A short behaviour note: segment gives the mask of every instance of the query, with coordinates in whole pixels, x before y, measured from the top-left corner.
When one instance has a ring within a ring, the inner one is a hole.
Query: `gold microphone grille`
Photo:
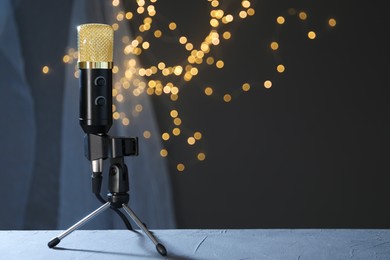
[[[113,62],[113,30],[110,25],[102,24],[85,24],[77,26],[78,34],[78,62]]]

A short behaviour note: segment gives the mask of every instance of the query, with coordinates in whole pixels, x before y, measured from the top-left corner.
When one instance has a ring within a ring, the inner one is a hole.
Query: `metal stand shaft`
[[[140,220],[131,209],[131,208],[126,205],[127,204],[122,204],[122,205],[124,209],[137,225],[141,228],[154,244],[156,247],[156,249],[161,255],[166,256],[167,254],[167,252],[164,246],[156,240],[156,239],[153,235]]]
[[[64,238],[77,229],[81,227],[89,221],[101,213],[106,209],[110,207],[110,202],[108,202],[103,205],[85,217],[76,223],[58,236],[54,238],[50,241],[48,243],[49,248],[53,248],[55,246]]]

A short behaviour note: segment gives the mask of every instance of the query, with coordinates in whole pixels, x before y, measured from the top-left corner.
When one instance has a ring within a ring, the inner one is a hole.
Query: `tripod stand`
[[[54,248],[64,238],[110,207],[120,216],[129,230],[132,230],[131,226],[127,219],[119,209],[122,208],[145,233],[156,247],[156,249],[162,256],[166,256],[167,252],[164,246],[160,243],[135,214],[128,205],[129,199],[129,189],[128,170],[124,160],[124,156],[138,155],[138,138],[132,138],[112,137],[105,135],[86,134],[84,141],[85,155],[92,163],[93,172],[92,177],[92,190],[100,201],[104,204],[94,211],[76,223],[58,236],[48,242],[48,248]],[[102,176],[103,160],[110,157],[109,180],[109,190],[107,203],[100,195],[100,192]]]

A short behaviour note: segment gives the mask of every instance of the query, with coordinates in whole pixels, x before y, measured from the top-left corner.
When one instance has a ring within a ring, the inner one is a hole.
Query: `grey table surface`
[[[133,232],[125,230],[77,230],[67,236],[53,249],[48,248],[47,244],[53,237],[57,237],[62,231],[0,231],[0,259],[91,259],[95,260],[102,259],[274,259],[291,259],[295,260],[314,259],[390,259],[390,230],[380,229],[244,229],[212,230],[179,229],[175,230],[151,230],[156,237],[166,248],[169,256],[163,257],[159,255],[150,239],[140,230]]]

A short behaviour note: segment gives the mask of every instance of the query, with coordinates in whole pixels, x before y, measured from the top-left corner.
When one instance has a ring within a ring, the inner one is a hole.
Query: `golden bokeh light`
[[[223,33],[223,38],[227,40],[231,38],[231,33],[228,31],[227,31]]]
[[[241,2],[241,3],[244,8],[249,8],[251,4],[250,1],[244,0]]]
[[[63,61],[64,63],[68,63],[71,62],[72,59],[70,55],[64,55],[63,57]]]
[[[194,137],[196,140],[200,140],[202,138],[202,134],[200,132],[196,132],[194,133]]]
[[[118,112],[114,112],[113,115],[113,119],[118,120],[120,117],[120,113]]]
[[[150,47],[150,43],[146,41],[142,43],[142,48],[144,49],[148,49]]]
[[[214,62],[214,58],[213,57],[209,57],[206,59],[206,63],[209,65],[212,65]]]
[[[233,97],[229,94],[225,94],[223,97],[223,99],[226,103],[231,102],[232,98]]]
[[[334,27],[336,26],[336,20],[334,18],[330,18],[328,21],[329,26]]]
[[[172,110],[170,111],[170,115],[172,118],[176,118],[178,115],[178,111],[176,110]]]
[[[272,42],[271,42],[270,46],[272,50],[276,50],[280,47],[279,46],[278,42],[274,42],[276,41]]]
[[[190,145],[194,145],[196,140],[195,139],[194,137],[190,137],[187,139],[187,143]]]
[[[173,129],[172,132],[173,135],[176,136],[180,135],[181,131],[180,129],[176,127],[176,128]]]
[[[240,11],[239,13],[239,17],[243,19],[247,17],[247,15],[248,15],[246,11]]]
[[[168,27],[169,27],[170,30],[175,30],[177,27],[176,23],[172,22],[171,22]]]
[[[285,66],[283,64],[279,64],[277,67],[277,71],[280,73],[283,73],[285,70]]]
[[[177,169],[180,173],[181,172],[185,170],[185,165],[183,163],[179,163],[178,165],[177,163]]]
[[[298,17],[302,20],[306,20],[307,19],[307,15],[306,12],[301,11],[298,16],[300,16]]]
[[[185,46],[186,50],[191,51],[194,47],[192,43],[187,43]]]
[[[112,27],[114,31],[118,30],[119,28],[119,24],[118,23],[114,23],[113,25],[112,23]]]
[[[154,30],[154,35],[156,38],[160,38],[162,35],[162,34],[161,30],[156,30],[155,32]]]
[[[132,12],[128,12],[125,14],[125,18],[128,20],[131,20],[133,17],[133,13]]]
[[[267,89],[272,87],[272,82],[270,80],[266,80],[264,83],[264,87],[267,88]]]
[[[213,89],[210,87],[206,87],[204,91],[207,96],[211,96],[213,93]]]
[[[117,96],[116,94],[116,101],[121,102],[125,101],[124,100],[124,96],[122,94],[118,94]]]
[[[124,13],[123,12],[119,12],[116,17],[117,21],[122,21],[124,18]]]
[[[169,140],[170,138],[170,137],[169,133],[163,133],[162,135],[162,139],[165,141]]]
[[[181,125],[182,121],[181,119],[177,117],[178,118],[174,118],[173,123],[177,126]]]
[[[48,66],[43,66],[42,69],[42,71],[44,74],[48,74],[50,70]]]
[[[276,20],[278,24],[284,24],[285,22],[285,18],[282,16],[278,16]]]
[[[119,0],[113,0],[112,3],[113,6],[118,6],[119,4]]]
[[[234,18],[231,14],[229,14],[227,15],[222,18],[222,22],[225,24],[233,22]]]
[[[216,19],[214,18],[210,20],[210,25],[213,27],[218,27],[219,25],[219,21]]]
[[[222,69],[224,66],[224,62],[222,60],[218,60],[216,63],[216,67],[220,69]]]
[[[255,9],[251,8],[250,7],[247,11],[247,13],[249,16],[253,16],[255,13]]]
[[[143,106],[141,104],[137,104],[135,107],[135,111],[140,112],[143,110]]]
[[[130,124],[130,120],[127,118],[123,118],[122,120],[122,124],[125,126],[129,125]]]
[[[145,9],[143,6],[139,6],[137,9],[137,13],[139,14],[143,14],[145,10]]]
[[[162,157],[166,157],[168,155],[168,151],[166,149],[162,149],[160,150],[160,154]]]
[[[250,84],[248,83],[244,83],[242,86],[242,90],[246,92],[250,90]]]
[[[145,139],[149,139],[151,136],[151,132],[147,130],[146,129],[143,133],[143,135]]]
[[[185,36],[181,36],[179,39],[179,41],[182,45],[183,44],[187,43],[187,38]]]
[[[113,73],[115,74],[119,72],[119,67],[118,66],[114,66],[112,70],[112,74]]]
[[[199,161],[203,161],[207,158],[206,157],[205,153],[201,152],[199,153],[198,153],[197,158]]]
[[[308,31],[308,38],[313,40],[314,39],[316,38],[316,33],[314,31],[310,31],[309,33]]]

